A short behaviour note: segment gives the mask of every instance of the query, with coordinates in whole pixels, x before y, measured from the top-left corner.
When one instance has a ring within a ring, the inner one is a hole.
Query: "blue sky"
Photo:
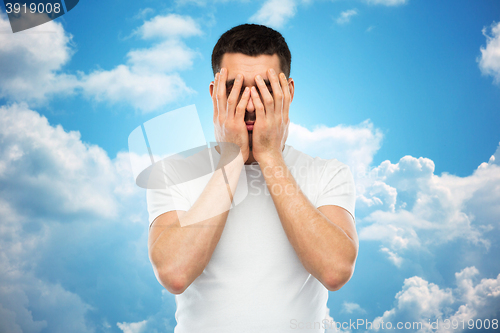
[[[134,128],[157,115],[195,103],[207,141],[213,140],[212,107],[207,85],[213,78],[210,62],[211,51],[219,36],[234,25],[249,22],[271,25],[284,35],[292,52],[292,71],[296,90],[290,113],[291,124],[288,144],[311,155],[338,159],[351,166],[357,185],[356,219],[360,242],[360,252],[354,276],[342,290],[330,294],[330,315],[338,322],[361,318],[371,321],[414,321],[498,319],[500,311],[500,264],[495,254],[499,253],[500,219],[500,1],[337,0],[229,1],[180,0],[176,1],[88,1],[81,1],[69,14],[23,33],[12,34],[2,6],[0,22],[0,286],[0,332],[171,332],[174,325],[175,299],[157,283],[147,257],[147,218],[145,192],[134,184],[128,157],[127,137]]]

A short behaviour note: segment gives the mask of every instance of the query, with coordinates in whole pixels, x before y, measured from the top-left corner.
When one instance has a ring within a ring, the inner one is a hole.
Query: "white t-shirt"
[[[305,332],[324,332],[323,324],[327,314],[328,290],[304,268],[286,235],[259,165],[244,165],[246,177],[240,177],[235,198],[240,188],[248,191],[236,206],[230,210],[223,232],[210,260],[203,272],[182,294],[175,296],[177,307],[175,315],[177,322],[174,333],[212,332],[216,333],[253,332],[265,333],[298,332],[300,327],[310,327]],[[285,162],[302,191],[316,208],[325,205],[335,205],[343,207],[354,217],[355,189],[352,175],[348,167],[335,159],[329,160],[313,158],[285,144],[283,155]],[[189,190],[184,191],[148,190],[148,205],[150,224],[159,215],[172,210],[188,210],[195,201],[199,193],[193,195]],[[209,153],[200,158],[201,162],[217,165],[220,155],[214,148],[206,149]],[[241,185],[242,180],[246,182],[246,187]]]

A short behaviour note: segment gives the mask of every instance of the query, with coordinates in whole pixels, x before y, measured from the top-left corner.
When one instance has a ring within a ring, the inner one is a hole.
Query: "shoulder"
[[[292,169],[305,169],[316,174],[321,175],[325,173],[330,175],[334,174],[343,170],[350,173],[349,167],[342,162],[334,158],[328,159],[323,158],[319,157],[313,157],[292,147],[292,146],[287,145],[287,149],[285,157],[286,164]]]
[[[210,149],[205,147],[200,147],[184,152],[170,155],[161,159],[155,156],[158,160],[141,172],[137,178],[138,185],[147,189],[165,189],[166,187],[193,180],[211,173],[214,168]]]

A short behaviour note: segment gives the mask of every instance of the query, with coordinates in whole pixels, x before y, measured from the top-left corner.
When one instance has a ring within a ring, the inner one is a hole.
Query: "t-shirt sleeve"
[[[324,171],[320,178],[318,198],[316,203],[316,207],[327,205],[337,205],[347,210],[354,218],[355,208],[355,201],[356,197],[354,180],[351,172],[348,166],[334,159],[327,161]]]
[[[188,211],[192,206],[190,202],[186,191],[181,186],[177,186],[169,186],[163,189],[147,189],[147,204],[149,216],[149,225],[151,226],[152,222],[159,216],[167,212],[177,210]]]

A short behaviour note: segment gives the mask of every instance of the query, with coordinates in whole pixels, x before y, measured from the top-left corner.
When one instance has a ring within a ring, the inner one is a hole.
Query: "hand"
[[[278,76],[273,69],[269,69],[268,76],[272,90],[272,96],[265,83],[260,75],[255,76],[255,81],[262,97],[263,103],[255,86],[251,88],[251,97],[255,107],[256,117],[253,129],[253,143],[252,150],[255,160],[259,162],[267,158],[282,157],[282,151],[288,134],[289,118],[289,108],[291,101],[291,94],[289,85],[285,75],[282,73]]]
[[[243,92],[241,99],[238,104],[238,100],[244,79],[243,75],[239,74],[236,77],[231,91],[229,96],[226,95],[227,69],[222,68],[220,72],[215,75],[214,86],[212,97],[214,108],[214,114],[213,118],[215,133],[215,137],[218,143],[222,155],[231,154],[227,151],[231,145],[220,144],[227,142],[236,144],[240,149],[243,156],[243,161],[247,161],[249,157],[249,138],[248,133],[244,119],[246,109],[250,96],[250,91],[248,87]]]

